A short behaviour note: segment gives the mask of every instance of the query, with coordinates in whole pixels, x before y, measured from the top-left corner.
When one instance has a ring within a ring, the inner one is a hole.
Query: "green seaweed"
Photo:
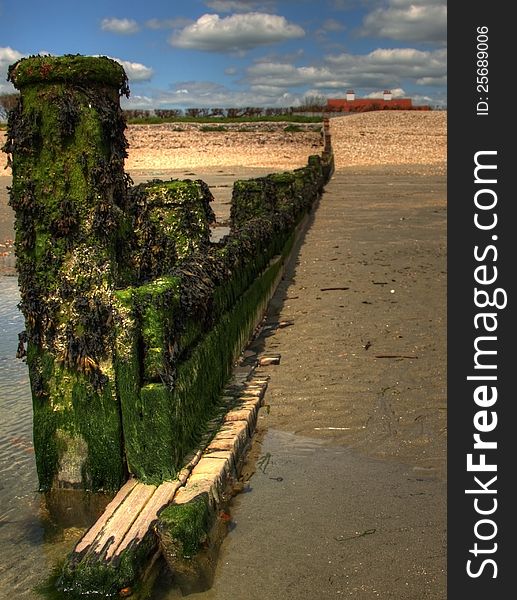
[[[160,514],[157,526],[162,546],[166,552],[176,557],[189,558],[196,554],[207,535],[213,518],[213,514],[207,494],[203,493],[186,503],[180,504],[173,503],[164,509]]]
[[[25,338],[31,348],[29,366],[33,390],[36,457],[42,490],[54,486],[81,486],[87,489],[116,489],[124,479],[124,470],[119,407],[116,399],[112,355],[114,341],[112,291],[117,275],[117,227],[125,205],[126,181],[123,166],[127,143],[123,134],[124,123],[118,100],[120,78],[110,84],[86,77],[88,69],[74,85],[58,73],[72,65],[90,65],[96,62],[43,57],[22,60],[11,68],[11,79],[22,91],[21,100],[9,117],[7,140],[4,149],[9,155],[13,174],[10,202],[16,214],[16,252],[21,298],[20,306],[25,318],[26,329]],[[51,75],[50,64],[58,75]],[[120,65],[113,68],[120,74]]]
[[[58,57],[48,55],[31,57],[22,59],[9,67],[8,78],[18,90],[30,85],[43,82],[48,83],[54,82],[78,84],[103,84],[111,87],[115,86],[120,91],[120,95],[130,95],[127,83],[127,77],[123,68],[117,61],[104,57],[92,57],[72,54]]]
[[[121,590],[130,587],[133,592],[137,592],[139,587],[138,581],[145,569],[149,558],[157,548],[157,539],[153,531],[149,531],[144,539],[127,547],[120,555],[108,561],[95,554],[89,556],[78,562],[72,560],[66,561],[55,583],[56,589],[61,593],[63,598],[73,600],[87,596],[99,596],[107,598],[120,597]]]
[[[206,333],[183,359],[174,361],[175,372],[173,382],[147,384],[124,397],[121,391],[122,415],[124,425],[125,449],[130,471],[142,481],[156,484],[166,479],[173,478],[182,465],[183,458],[196,446],[205,430],[206,423],[211,419],[218,405],[220,392],[229,378],[234,361],[251,335],[282,265],[281,260],[276,260],[256,278],[251,286],[242,294],[229,311],[220,316],[216,324]],[[291,235],[286,242],[292,244]]]
[[[210,239],[209,225],[216,220],[209,203],[214,199],[207,185],[200,180],[174,180],[166,181],[154,180],[134,187],[129,190],[129,213],[132,218],[132,228],[135,233],[128,259],[134,266],[137,276],[132,283],[142,283],[170,273],[177,262],[192,253],[208,246]]]

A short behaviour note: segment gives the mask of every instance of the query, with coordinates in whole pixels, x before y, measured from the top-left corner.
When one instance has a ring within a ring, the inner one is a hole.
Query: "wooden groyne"
[[[85,595],[93,593],[116,597],[123,589],[132,589],[148,573],[157,555],[163,552],[170,562],[180,561],[196,552],[206,535],[228,490],[238,478],[240,466],[251,439],[267,385],[267,379],[260,375],[225,390],[221,409],[228,409],[211,423],[211,427],[176,479],[155,486],[142,483],[133,478],[127,481],[92,528],[84,535],[68,559],[58,583],[59,589]],[[184,516],[199,502],[202,519],[185,521]]]
[[[20,104],[10,116],[6,148],[14,171],[11,203],[16,212],[16,256],[26,331],[20,336],[20,355],[26,351],[33,397],[36,458],[41,489],[71,488],[119,491],[99,521],[80,541],[65,566],[57,587],[72,594],[116,595],[142,578],[160,547],[170,557],[184,545],[192,549],[210,521],[225,484],[237,475],[239,462],[251,435],[266,382],[256,378],[224,391],[234,363],[255,330],[280,279],[286,261],[310,211],[332,173],[333,160],[327,121],[323,156],[311,155],[305,168],[234,183],[230,233],[217,243],[210,242],[211,192],[203,181],[158,181],[132,186],[122,170],[126,144],[118,97],[127,91],[126,77],[118,64],[106,58],[69,56],[24,58],[11,68],[8,75],[21,92]]]

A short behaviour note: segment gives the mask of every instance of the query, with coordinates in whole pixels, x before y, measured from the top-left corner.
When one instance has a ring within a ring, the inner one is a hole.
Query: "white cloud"
[[[379,87],[386,85],[390,86],[390,80],[394,82],[407,78],[416,80],[427,77],[442,77],[446,76],[447,58],[447,53],[445,49],[430,51],[423,51],[411,48],[395,48],[393,49],[377,49],[365,55],[355,55],[344,53],[339,55],[326,57],[327,62],[336,67],[343,73],[347,73],[351,77],[361,80],[361,78],[371,79],[376,76],[383,82]]]
[[[416,83],[420,85],[427,86],[446,86],[447,82],[447,76],[444,76],[438,77],[424,77],[417,79]]]
[[[446,42],[447,9],[445,0],[389,0],[385,6],[375,9],[365,17],[361,31],[362,35],[393,39],[401,41],[422,42]]]
[[[173,89],[173,93],[181,95],[186,95],[199,97],[214,96],[226,90],[225,86],[218,83],[206,81],[197,81],[193,80],[189,81],[177,82]]]
[[[1,73],[7,73],[8,66],[23,58],[24,55],[16,50],[10,47],[0,47],[0,65]]]
[[[140,63],[132,62],[124,60],[114,57],[108,57],[122,65],[125,71],[127,76],[130,81],[147,81],[151,79],[154,73],[153,69],[144,65]]]
[[[299,86],[318,83],[327,80],[333,79],[334,75],[329,69],[317,67],[296,67],[290,64],[284,63],[263,62],[250,66],[247,70],[247,78],[250,83],[255,86],[260,85],[274,86],[278,88],[285,89],[294,86]]]
[[[153,18],[146,21],[145,26],[150,29],[156,30],[165,29],[176,29],[185,27],[193,23],[193,20],[187,18],[180,17],[176,18],[166,19],[161,19]]]
[[[238,70],[236,67],[227,67],[224,71],[225,75],[232,76],[237,74]]]
[[[13,93],[16,91],[14,87],[11,83],[6,82],[8,67],[12,64],[24,57],[24,55],[11,47],[0,47],[0,93]]]
[[[432,107],[447,108],[447,98],[445,93],[442,95],[432,97],[427,95],[412,95],[413,105],[425,105],[423,104],[431,105]]]
[[[190,49],[219,52],[239,52],[261,46],[303,37],[305,33],[303,29],[297,25],[290,23],[282,16],[251,12],[246,14],[237,14],[222,18],[215,14],[206,14],[202,16],[194,23],[171,37],[170,42],[173,46]]]
[[[275,62],[267,62],[254,64],[247,69],[247,81],[253,86],[274,86],[282,90],[292,87],[309,86],[322,90],[341,90],[347,87],[355,87],[375,91],[381,88],[397,89],[403,81],[419,85],[429,85],[432,79],[435,85],[444,84],[446,73],[446,51],[442,49],[433,51],[423,51],[415,49],[401,48],[403,49],[378,49],[364,55],[342,54],[326,57],[326,64],[321,66],[295,67],[294,65]]]
[[[279,88],[275,86],[261,85],[251,85],[250,90],[254,93],[260,95],[265,95],[269,97],[282,95],[284,92],[284,90],[279,90]]]
[[[101,29],[108,32],[125,35],[136,33],[139,29],[138,23],[134,20],[125,18],[121,19],[115,18],[106,18],[101,21]]]

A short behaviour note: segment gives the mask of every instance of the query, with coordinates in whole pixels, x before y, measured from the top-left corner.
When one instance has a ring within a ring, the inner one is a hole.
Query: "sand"
[[[210,126],[203,124],[129,125],[126,132],[129,148],[125,168],[138,182],[149,178],[192,177],[209,179],[217,173],[216,186],[224,176],[224,185],[229,192],[235,178],[251,177],[268,172],[290,170],[305,165],[309,155],[323,152],[322,129],[316,124],[295,125],[302,131],[290,132],[284,129],[293,124],[283,123],[214,124],[214,128],[224,127],[224,131],[203,131]],[[446,111],[381,111],[331,118],[331,133],[337,169],[382,165],[388,172],[392,167],[408,166],[407,172],[419,174],[446,174]],[[14,215],[8,204],[7,187],[11,184],[10,168],[0,170],[0,272],[14,274],[13,240],[14,236]],[[223,219],[228,211],[227,196],[219,206],[224,206]],[[0,146],[5,142],[5,131],[0,131]]]
[[[379,111],[332,119],[331,124],[332,141],[337,169],[354,166],[397,165],[421,165],[416,169],[424,174],[430,172],[445,173],[445,167],[447,147],[446,124],[447,113],[443,111],[422,112],[418,111]]]
[[[207,125],[166,124],[162,125],[133,125],[128,128],[129,154],[126,164],[126,170],[131,171],[135,169],[170,169],[231,166],[264,167],[276,170],[291,170],[305,165],[309,154],[322,153],[322,137],[320,131],[314,131],[315,125],[306,126],[298,125],[303,131],[289,133],[284,130],[290,123],[260,123],[254,124],[222,125],[227,131],[202,131]]]
[[[446,539],[446,334],[446,112],[382,112],[331,118],[331,130],[337,170],[315,212],[268,310],[268,328],[249,351],[281,354],[281,364],[267,369],[271,378],[252,456],[268,458],[268,469],[250,461],[249,472],[256,471],[245,493],[237,498],[231,510],[235,531],[224,541],[212,590],[191,597],[216,600],[243,597],[255,600],[349,597],[360,599],[408,600],[446,597]],[[257,165],[271,171],[290,169],[303,165],[309,155],[322,150],[319,133],[288,133],[281,131],[227,132],[175,131],[169,126],[129,128],[130,149],[126,169],[140,178],[171,175],[211,177],[218,189],[229,192],[232,178],[257,174]],[[12,213],[6,203],[5,186],[10,178],[4,177],[0,192],[0,237],[12,227]],[[183,596],[162,580],[159,598],[172,600]]]

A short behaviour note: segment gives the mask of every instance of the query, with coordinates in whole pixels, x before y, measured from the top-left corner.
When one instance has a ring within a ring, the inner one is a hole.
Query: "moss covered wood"
[[[124,258],[126,272],[119,283],[129,285],[148,282],[163,275],[169,274],[177,262],[192,253],[207,247],[210,241],[210,226],[215,220],[215,216],[210,206],[213,197],[207,185],[202,180],[174,180],[166,181],[154,180],[129,189],[128,216],[131,224],[132,240],[126,247],[127,254]]]
[[[13,178],[9,201],[16,212],[16,251],[22,310],[25,317],[29,367],[34,404],[35,447],[40,485],[44,489],[69,486],[90,489],[116,489],[125,477],[120,417],[113,368],[114,316],[111,291],[117,278],[117,255],[120,250],[118,232],[124,220],[127,180],[123,168],[127,144],[123,133],[125,125],[119,103],[119,95],[127,90],[126,76],[121,66],[110,58],[62,57],[34,57],[21,60],[9,69],[9,78],[21,92],[21,101],[9,117],[7,140],[4,149],[10,156]]]
[[[210,207],[211,193],[203,181],[154,181],[131,188],[122,168],[127,146],[118,96],[128,91],[125,75],[119,64],[107,58],[67,56],[26,58],[10,68],[9,77],[21,91],[21,102],[10,116],[6,149],[14,169],[11,203],[16,212],[16,248],[22,300],[21,306],[26,322],[27,357],[33,394],[36,456],[41,487],[70,486],[92,489],[117,489],[127,470],[147,481],[157,482],[173,477],[183,457],[195,444],[211,415],[235,357],[250,334],[256,314],[269,294],[281,262],[271,259],[288,253],[295,227],[322,190],[328,171],[328,157],[311,156],[305,168],[236,184],[233,192],[231,233],[220,244],[209,244],[209,224],[215,219]]]
[[[157,525],[160,535],[160,541],[167,553],[173,555],[168,557],[168,562],[173,563],[180,559],[189,559],[198,553],[201,544],[207,536],[215,516],[207,493],[202,493],[186,503],[180,504],[173,503],[162,511]]]
[[[119,373],[124,368],[124,382],[135,382],[119,388],[129,471],[147,483],[156,483],[175,476],[184,456],[195,446],[217,405],[219,393],[228,377],[234,360],[252,333],[258,314],[264,309],[282,265],[292,246],[295,227],[319,195],[322,177],[321,161],[316,156],[307,167],[294,172],[273,175],[237,185],[234,191],[234,203],[242,195],[246,204],[249,190],[269,196],[267,211],[259,210],[259,217],[253,214],[220,243],[204,246],[187,256],[172,269],[170,275],[117,294],[124,297],[135,337],[119,358]]]

